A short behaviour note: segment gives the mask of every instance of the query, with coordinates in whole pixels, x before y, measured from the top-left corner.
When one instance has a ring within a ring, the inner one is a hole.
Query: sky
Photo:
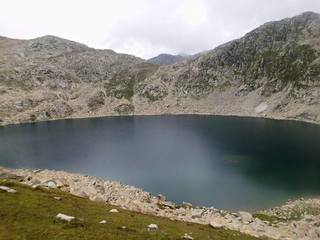
[[[266,22],[294,16],[306,11],[312,11],[320,13],[320,0],[177,0],[0,0],[0,35],[13,38],[24,39],[29,39],[47,35],[53,35],[83,43],[91,47],[102,49],[112,49],[118,52],[132,54],[147,59],[162,53],[179,54],[192,54],[211,49],[223,43],[240,37],[249,31]]]

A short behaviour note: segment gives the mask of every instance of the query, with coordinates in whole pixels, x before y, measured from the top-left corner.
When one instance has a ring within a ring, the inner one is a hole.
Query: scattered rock
[[[60,201],[61,199],[61,197],[54,197],[54,199]]]
[[[117,213],[120,212],[116,209],[112,209],[108,212],[113,213]]]
[[[146,86],[141,86],[142,89],[140,95],[146,98],[150,101],[155,101],[160,100],[164,98],[168,95],[168,91],[164,84],[159,84],[153,83],[155,84],[144,85]]]
[[[157,231],[158,229],[158,225],[156,224],[151,224],[147,226],[148,231]]]
[[[28,176],[23,180],[27,181],[31,181],[32,180],[32,176]]]
[[[213,228],[215,229],[219,229],[223,227],[223,225],[214,221],[210,221],[209,225]]]
[[[182,239],[189,240],[193,240],[193,237],[186,233],[182,236]]]
[[[46,170],[40,174],[33,174],[31,170],[20,169],[8,170],[0,167],[0,176],[2,171],[11,173],[16,176],[20,176],[24,183],[35,188],[46,186],[43,183],[54,181],[58,187],[63,184],[62,190],[70,193],[76,195],[85,191],[87,196],[93,200],[103,200],[111,204],[116,207],[120,207],[139,212],[168,218],[176,222],[176,220],[203,224],[210,224],[211,227],[217,229],[224,228],[239,231],[253,236],[260,237],[266,236],[275,239],[294,239],[295,234],[303,239],[318,239],[315,230],[319,227],[320,218],[312,213],[316,210],[320,208],[320,199],[301,199],[294,201],[290,201],[286,204],[282,206],[259,212],[259,213],[287,220],[281,221],[264,222],[258,218],[253,218],[251,214],[247,212],[232,212],[224,211],[213,208],[208,208],[194,207],[189,203],[183,203],[184,207],[170,207],[171,203],[166,201],[164,196],[160,195],[156,197],[140,189],[117,182],[105,181],[93,177],[76,174],[72,174],[60,171],[50,171]],[[147,227],[149,231],[154,231],[159,228],[155,224],[151,224]],[[83,222],[77,222],[78,218],[72,223],[76,226],[83,226]],[[289,220],[293,217],[297,216],[297,210],[302,219]],[[180,238],[187,239],[193,236],[189,232],[189,236],[184,235]],[[120,212],[115,208],[110,210],[111,213],[115,213]],[[32,176],[32,180],[28,181],[27,176]],[[1,186],[2,190],[8,191],[6,187]],[[99,223],[103,224],[107,220],[103,220]],[[42,184],[33,184],[33,182],[38,182]],[[51,197],[60,200],[60,197]],[[119,229],[122,229],[120,224]]]
[[[106,224],[108,222],[105,220],[103,220],[98,223],[100,224]]]
[[[0,190],[5,191],[9,193],[16,193],[17,191],[11,188],[4,186],[0,186]]]
[[[184,207],[191,208],[194,206],[190,203],[186,202],[182,202],[182,206]]]
[[[39,184],[36,184],[32,185],[32,188],[35,189],[39,189],[40,187],[40,185]]]
[[[161,201],[166,201],[165,195],[164,197],[162,194],[158,194],[157,197],[158,200]]]
[[[64,221],[70,222],[76,219],[75,217],[66,215],[61,213],[60,213],[56,215],[56,218]]]
[[[239,214],[243,222],[245,222],[249,223],[253,221],[253,218],[251,214],[247,212],[240,211]]]
[[[50,180],[46,182],[42,185],[44,185],[49,188],[57,188],[57,184],[54,180]]]

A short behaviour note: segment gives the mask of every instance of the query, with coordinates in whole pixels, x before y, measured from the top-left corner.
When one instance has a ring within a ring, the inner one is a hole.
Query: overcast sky
[[[177,0],[0,0],[0,35],[15,38],[29,39],[45,35],[53,35],[77,41],[96,48],[110,48],[118,52],[129,53],[144,58],[149,58],[161,53],[170,53],[174,54],[185,53],[191,54],[210,49],[224,42],[240,37],[245,33],[266,22],[296,15],[306,11],[320,12],[320,0]]]

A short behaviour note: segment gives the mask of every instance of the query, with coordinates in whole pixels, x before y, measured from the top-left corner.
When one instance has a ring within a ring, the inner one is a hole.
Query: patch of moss
[[[233,231],[221,229],[217,230],[203,225],[174,221],[164,218],[146,215],[123,210],[118,213],[108,213],[114,206],[99,202],[95,202],[68,194],[57,190],[35,189],[16,183],[2,181],[1,184],[6,185],[15,189],[18,193],[12,194],[0,191],[0,240],[7,240],[25,239],[32,240],[45,239],[74,240],[103,240],[107,239],[118,240],[139,240],[143,239],[154,240],[173,240],[180,239],[184,233],[192,233],[193,239],[230,240],[251,240],[258,239],[253,237]],[[58,213],[74,216],[80,219],[75,224],[57,220],[55,217]],[[159,225],[159,230],[154,232],[149,232],[146,227],[152,223]],[[102,220],[106,220],[108,224],[98,224]],[[53,198],[60,197],[60,201]]]

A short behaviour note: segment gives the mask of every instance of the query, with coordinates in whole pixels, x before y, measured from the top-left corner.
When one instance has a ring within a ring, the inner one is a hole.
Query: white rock
[[[102,224],[106,224],[108,222],[105,220],[103,220],[98,223]]]
[[[149,231],[154,231],[158,230],[158,225],[156,224],[150,224],[150,226],[149,224],[147,228],[148,230]]]
[[[16,193],[17,191],[11,188],[4,186],[0,186],[0,190],[5,191],[9,193]]]
[[[264,102],[260,104],[255,108],[255,112],[259,114],[265,111],[266,109],[267,111],[268,105]]]
[[[38,173],[42,171],[41,169],[37,169],[32,172],[34,173]]]
[[[61,197],[54,197],[54,199],[60,201],[61,199]]]
[[[120,212],[116,209],[112,209],[108,212],[113,213],[117,213]]]
[[[210,221],[209,225],[213,228],[216,229],[222,228],[223,226],[223,225],[214,221]]]
[[[40,185],[39,184],[34,184],[36,185],[32,185],[33,190],[34,189],[36,189],[40,188]]]
[[[158,200],[162,201],[166,201],[166,197],[161,194],[158,194],[157,196]]]
[[[46,182],[45,183],[44,185],[50,188],[57,188],[57,183],[55,181],[51,180],[50,180]]]
[[[190,208],[194,206],[192,204],[187,202],[183,202],[182,205],[184,207],[189,207]]]
[[[75,217],[66,215],[64,214],[58,213],[60,214],[57,214],[56,218],[62,220],[69,222],[72,222],[70,221],[77,219]]]
[[[193,237],[191,236],[186,233],[182,236],[182,239],[189,240],[193,240]]]
[[[243,222],[249,223],[253,221],[253,218],[251,214],[247,212],[240,211],[239,214]]]

